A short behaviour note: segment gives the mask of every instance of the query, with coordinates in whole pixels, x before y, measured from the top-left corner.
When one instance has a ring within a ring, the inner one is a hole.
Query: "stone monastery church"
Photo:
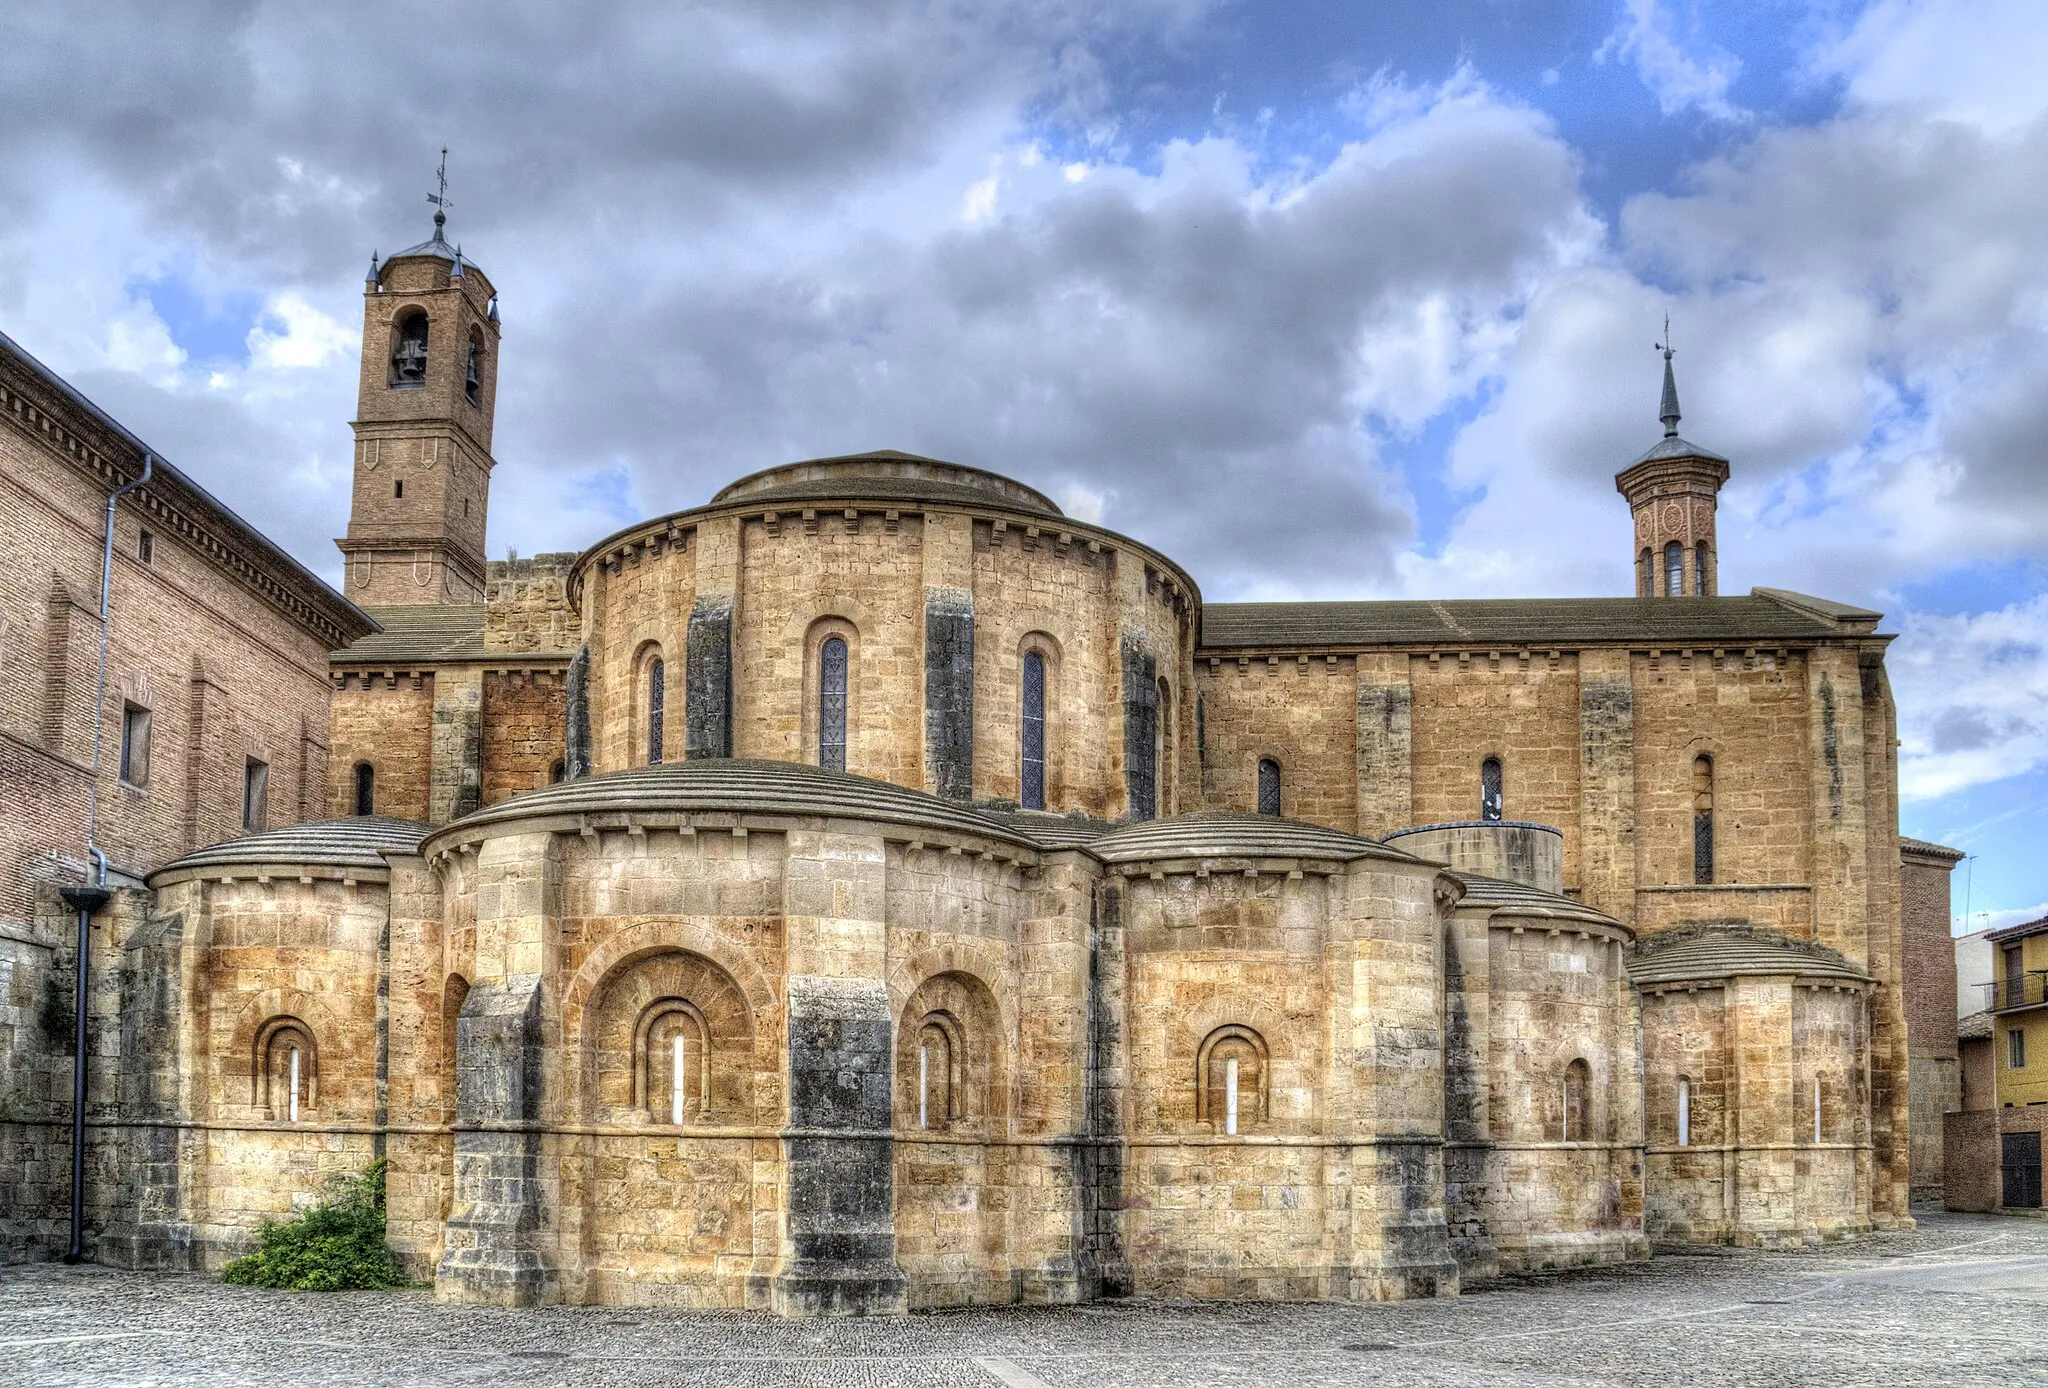
[[[1067,515],[1034,488],[982,469],[888,451],[775,466],[573,554],[485,559],[501,326],[492,282],[441,234],[372,266],[366,285],[353,495],[340,598],[9,340],[0,339],[1,767],[8,794],[0,963],[0,1249],[53,1257],[70,1213],[71,1031],[87,1038],[83,1254],[128,1266],[214,1269],[339,1175],[387,1157],[391,1243],[444,1300],[753,1307],[798,1316],[1127,1295],[1356,1299],[1440,1296],[1498,1270],[1638,1259],[1655,1243],[1786,1245],[1908,1224],[1908,1099],[1895,723],[1878,614],[1786,591],[1717,592],[1716,500],[1730,462],[1685,440],[1667,352],[1660,437],[1616,476],[1634,526],[1634,594],[1555,600],[1211,604],[1171,556]],[[91,900],[84,1018],[72,1016],[77,885],[98,873],[107,854],[105,900]],[[98,704],[94,650],[112,642]]]

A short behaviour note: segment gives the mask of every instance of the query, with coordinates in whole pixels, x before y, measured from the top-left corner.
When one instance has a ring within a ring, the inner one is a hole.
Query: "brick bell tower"
[[[1658,344],[1665,361],[1660,417],[1665,427],[1664,438],[1616,476],[1617,487],[1630,505],[1634,521],[1636,597],[1716,597],[1718,587],[1717,494],[1730,475],[1729,459],[1683,440],[1677,432],[1680,415],[1667,319],[1664,344]]]
[[[433,238],[378,262],[374,253],[366,281],[352,504],[346,537],[336,541],[345,556],[345,595],[360,605],[480,604],[485,594],[485,537],[500,324],[495,293],[488,279],[443,237],[447,210],[444,151]]]

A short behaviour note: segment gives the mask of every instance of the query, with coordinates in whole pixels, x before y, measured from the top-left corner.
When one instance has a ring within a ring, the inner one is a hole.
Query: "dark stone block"
[[[565,679],[566,719],[564,778],[570,780],[580,779],[591,774],[591,732],[588,689],[589,669],[589,651],[587,644],[579,647],[568,667]]]
[[[732,757],[732,600],[725,597],[703,597],[693,603],[687,631],[685,690],[685,758],[690,760]]]
[[[880,983],[798,978],[789,983],[789,1058],[790,1126],[800,1134],[786,1137],[788,1256],[773,1283],[772,1304],[779,1314],[833,1316],[900,1313],[907,1305],[905,1280],[895,1258],[893,1170],[893,1142],[885,1134],[890,1122],[891,1030],[886,992]]]
[[[546,1186],[542,1179],[541,1133],[527,1129],[480,1131],[465,1124],[529,1122],[540,1118],[543,1039],[539,981],[533,977],[478,983],[466,996],[457,1025],[457,1124],[454,1141],[454,1209],[448,1221],[446,1250],[436,1273],[437,1292],[445,1299],[498,1305],[529,1306],[551,1299],[554,1274],[544,1244]]]
[[[926,591],[925,691],[926,756],[929,779],[938,796],[965,802],[972,797],[974,618],[971,593],[961,590],[929,587]]]

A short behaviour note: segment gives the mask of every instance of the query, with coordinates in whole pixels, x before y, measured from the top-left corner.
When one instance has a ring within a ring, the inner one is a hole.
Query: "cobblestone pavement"
[[[9,1385],[401,1385],[405,1388],[504,1382],[540,1385],[1006,1385],[1010,1388],[1077,1388],[1081,1385],[1473,1385],[2048,1384],[2048,1221],[1930,1214],[1916,1231],[1785,1255],[1712,1250],[1622,1268],[1504,1279],[1445,1302],[1370,1305],[1122,1303],[1065,1309],[993,1309],[857,1322],[782,1322],[754,1315],[583,1308],[515,1312],[437,1305],[428,1293],[289,1294],[227,1287],[209,1278],[42,1265],[9,1268],[0,1280],[0,1382]]]

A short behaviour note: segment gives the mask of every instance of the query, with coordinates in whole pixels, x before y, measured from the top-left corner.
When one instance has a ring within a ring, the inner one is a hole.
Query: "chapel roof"
[[[942,798],[882,781],[798,763],[764,759],[705,759],[638,767],[561,782],[490,805],[444,827],[443,834],[514,821],[571,816],[696,812],[866,820],[966,833],[1037,848],[1037,840],[995,817]]]
[[[1208,811],[1123,825],[1088,842],[1086,848],[1101,860],[1112,864],[1171,859],[1233,857],[1304,858],[1348,860],[1373,857],[1422,862],[1411,855],[1364,838],[1320,826],[1267,815],[1230,811]]]
[[[1631,980],[1637,986],[1723,979],[1740,976],[1794,976],[1869,981],[1870,975],[1836,950],[1759,927],[1743,925],[1698,925],[1681,927],[1638,940],[1630,951],[1627,966]]]
[[[385,868],[384,853],[414,854],[432,826],[388,816],[370,815],[315,821],[260,831],[197,849],[166,864],[148,877],[152,888],[173,874],[188,874],[211,868],[312,866],[369,869]]]
[[[1486,908],[1490,915],[1583,921],[1625,931],[1629,929],[1622,922],[1572,898],[1514,881],[1455,870],[1449,872],[1465,888],[1458,908]]]

